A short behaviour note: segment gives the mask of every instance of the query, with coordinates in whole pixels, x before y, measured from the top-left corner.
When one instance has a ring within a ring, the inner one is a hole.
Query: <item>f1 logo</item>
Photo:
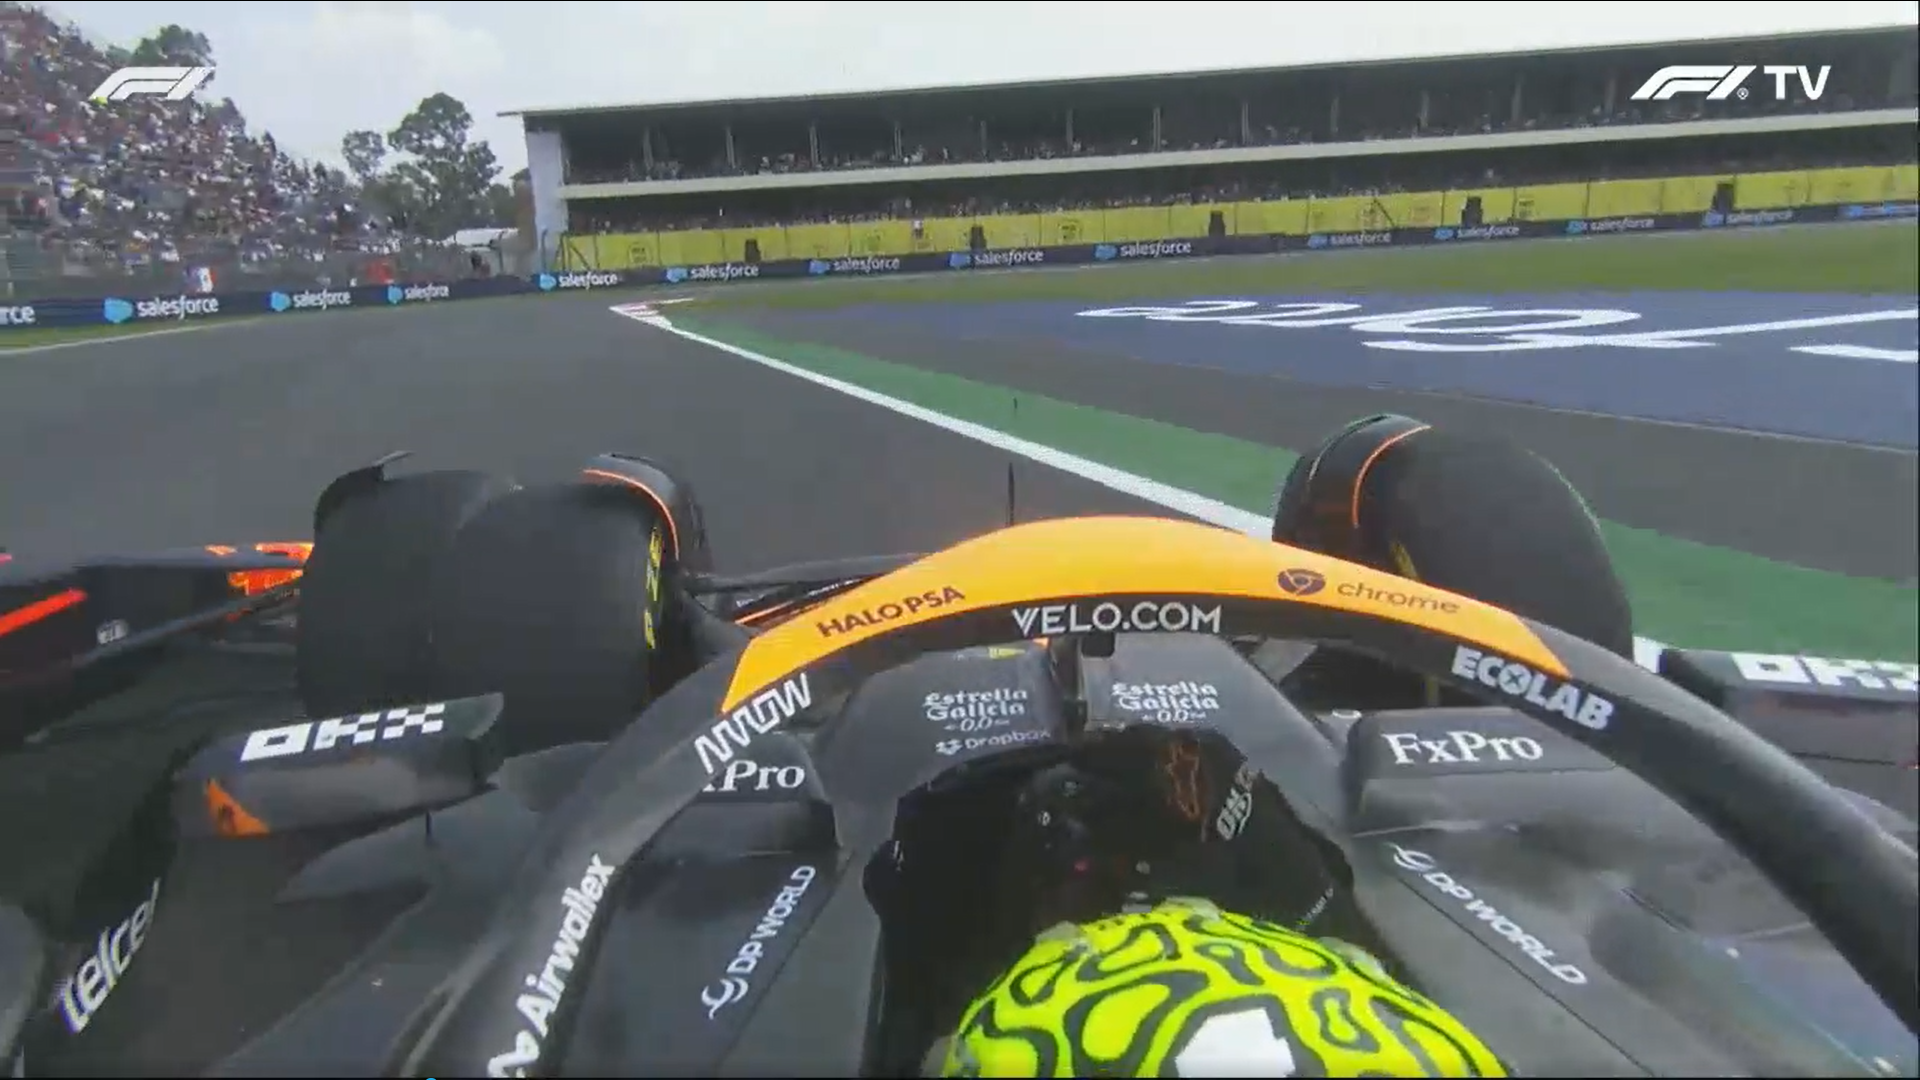
[[[1788,100],[1788,78],[1797,76],[1803,96],[1810,101],[1818,101],[1824,93],[1831,66],[1819,67],[1817,78],[1809,67],[1798,65],[1675,65],[1659,69],[1630,96],[1633,101],[1666,101],[1681,95],[1704,94],[1708,101],[1723,101],[1729,98],[1747,99],[1748,93],[1743,84],[1758,69],[1775,80],[1775,101]]]
[[[1732,96],[1750,74],[1757,69],[1755,65],[1677,65],[1661,68],[1630,96],[1633,101],[1666,101],[1680,94],[1705,93],[1708,100],[1719,101]]]
[[[90,95],[91,100],[102,103],[122,101],[135,96],[162,95],[167,101],[180,101],[191,95],[214,74],[213,67],[132,67],[116,70]]]

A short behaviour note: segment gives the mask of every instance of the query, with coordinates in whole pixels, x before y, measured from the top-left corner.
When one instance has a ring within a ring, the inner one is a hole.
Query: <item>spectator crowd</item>
[[[809,110],[817,119],[726,124],[717,112],[667,112],[653,125],[562,131],[571,183],[682,179],[1410,138],[1680,120],[1705,115],[1703,98],[1643,104],[1623,100],[1657,53],[1632,50],[1543,64],[1521,57],[1364,71],[1318,70],[1249,76],[1215,91],[1204,78],[1145,85],[1145,89],[1070,86],[1034,92],[1031,109],[1014,108],[1006,98],[922,97],[894,119],[883,99],[826,100]],[[404,238],[355,204],[354,186],[342,171],[298,159],[249,126],[215,81],[184,102],[141,97],[105,104],[88,100],[93,89],[124,61],[35,8],[0,0],[0,286],[35,275],[63,280],[142,272],[165,278],[175,267],[190,281],[236,273],[303,277],[325,284],[397,273],[447,274],[457,251]],[[581,232],[757,226],[1354,194],[1670,172],[1690,148],[1669,146],[1648,155],[1491,155],[1324,159],[1313,166],[1134,170],[1000,178],[989,193],[976,184],[863,185],[577,203],[571,227]],[[1862,39],[1819,101],[1779,104],[1767,93],[1714,105],[1716,117],[1803,108],[1827,110],[1914,104],[1913,47]],[[1737,155],[1694,148],[1695,166],[1749,169],[1782,160],[1748,146]]]
[[[1799,60],[1832,58],[1818,98],[1772,92],[1772,76],[1751,75],[1754,91],[1712,102],[1697,94],[1649,103],[1630,100],[1641,80],[1673,58],[1670,47],[1636,47],[1552,57],[1503,56],[1346,69],[1311,69],[1215,76],[1155,77],[1127,84],[1082,83],[1037,87],[1017,99],[1002,92],[820,100],[782,121],[753,121],[711,106],[667,106],[628,126],[597,117],[592,131],[561,131],[570,151],[566,171],[570,183],[609,183],[816,172],[1420,138],[1913,106],[1915,46],[1896,32],[1864,32],[1813,57],[1796,42],[1781,43]]]
[[[921,184],[911,197],[881,185],[848,185],[802,189],[771,189],[663,197],[581,200],[572,205],[569,224],[576,233],[608,233],[846,223],[1005,214],[1083,212],[1104,209],[1355,196],[1381,196],[1409,192],[1689,175],[1724,175],[1840,164],[1891,164],[1912,160],[1912,146],[1897,129],[1875,136],[1830,137],[1817,132],[1753,137],[1728,147],[1717,140],[1653,143],[1464,154],[1326,159],[1133,172],[1120,171],[999,177],[988,187],[973,183]]]
[[[68,279],[145,272],[166,278],[168,270],[275,274],[324,279],[400,253],[409,245],[354,208],[348,177],[323,164],[305,162],[278,147],[270,133],[252,134],[234,103],[217,95],[217,78],[193,98],[177,102],[145,97],[96,104],[88,96],[125,58],[113,58],[80,33],[32,7],[0,0],[0,241],[12,277],[57,275]]]
[[[1640,47],[1543,57],[1509,56],[1356,69],[1326,69],[1151,80],[1127,86],[1076,84],[1037,88],[1017,101],[1004,94],[822,100],[782,122],[755,122],[701,106],[667,107],[626,126],[599,116],[590,128],[560,127],[570,183],[601,183],[800,173],[1477,135],[1914,106],[1916,45],[1898,32],[1862,32],[1811,50],[1804,38],[1769,44],[1785,58],[1832,63],[1821,96],[1778,98],[1757,72],[1751,93],[1712,103],[1699,96],[1635,103],[1630,96],[1645,77],[1673,58],[1669,47]],[[1842,163],[1880,163],[1886,147],[1800,137],[1798,133],[1748,140],[1678,140],[1606,148],[1352,157],[1288,163],[1001,176],[991,183],[864,184],[575,201],[569,223],[578,232],[611,232],[824,223],[1342,195],[1374,195],[1413,190],[1670,175],[1676,171],[1725,172]],[[1911,160],[1910,129],[1894,160]]]

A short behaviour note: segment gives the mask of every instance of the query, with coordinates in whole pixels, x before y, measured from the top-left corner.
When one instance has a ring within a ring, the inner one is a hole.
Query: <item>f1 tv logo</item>
[[[214,74],[213,67],[132,67],[116,70],[91,94],[91,100],[102,103],[122,101],[135,96],[163,95],[166,101],[180,101],[191,95]]]
[[[1774,79],[1774,101],[1789,101],[1788,79],[1796,75],[1805,101],[1818,101],[1823,95],[1831,70],[1831,65],[1819,67],[1817,79],[1809,67],[1801,65],[1678,65],[1661,68],[1630,96],[1633,101],[1665,101],[1681,95],[1704,94],[1709,101],[1723,101],[1730,97],[1745,101],[1751,92],[1743,85],[1749,76],[1758,70]]]

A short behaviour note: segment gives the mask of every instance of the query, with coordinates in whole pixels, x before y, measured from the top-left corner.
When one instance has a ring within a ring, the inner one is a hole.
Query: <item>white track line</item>
[[[1888,321],[1911,322],[1920,319],[1920,308],[1895,309],[1706,327],[1699,327],[1606,334],[1584,335],[1544,333],[1511,335],[1512,337],[1545,343],[1576,343],[1630,347],[1671,348],[1678,344],[1689,344],[1710,338],[1856,325]]]
[[[1843,344],[1792,346],[1791,351],[1808,354],[1840,358],[1872,360],[1909,363],[1920,363],[1920,350],[1910,349],[1887,349],[1874,347]]]
[[[626,317],[871,404],[1167,508],[1211,524],[1255,535],[1264,535],[1270,530],[1270,519],[1206,497],[981,425],[966,421],[673,325],[664,315]]]
[[[87,338],[33,345],[10,347],[4,346],[4,338],[0,338],[0,359],[20,355],[80,347],[118,343],[248,324],[259,321],[259,317],[242,317],[158,330],[146,330],[125,334]]]
[[[1195,493],[924,407],[677,326],[666,317],[634,304],[610,308],[615,314],[896,413],[1207,523],[1264,539],[1270,534],[1271,518]],[[1635,662],[1654,670],[1665,645],[1652,639],[1635,638]]]

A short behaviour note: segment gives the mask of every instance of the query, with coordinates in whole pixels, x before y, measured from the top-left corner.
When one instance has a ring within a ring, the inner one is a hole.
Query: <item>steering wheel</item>
[[[567,892],[595,873],[616,875],[732,759],[803,710],[920,654],[1079,631],[1192,632],[1316,640],[1366,652],[1529,715],[1598,751],[1666,793],[1743,854],[1807,916],[1910,1030],[1920,1031],[1920,884],[1915,852],[1875,824],[1837,789],[1721,712],[1608,650],[1486,604],[1341,560],[1200,524],[1153,518],[1106,517],[1053,520],[1012,527],[962,543],[847,591],[717,657],[661,697],[607,746],[571,796],[547,815],[542,834],[481,941],[447,979],[391,1058],[397,1075],[537,1075],[556,1067],[560,1054],[545,1022],[536,1030],[515,1006],[523,978],[547,961]],[[594,925],[582,933],[581,955],[591,955]]]

